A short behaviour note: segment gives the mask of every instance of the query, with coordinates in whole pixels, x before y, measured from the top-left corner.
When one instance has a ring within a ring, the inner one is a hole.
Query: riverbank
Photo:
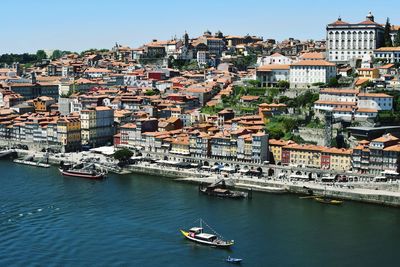
[[[274,192],[273,188],[285,189],[287,193],[298,194],[302,195],[307,194],[309,189],[313,191],[315,195],[319,195],[334,198],[396,207],[400,207],[400,183],[362,183],[358,182],[348,183],[319,183],[312,181],[292,181],[288,179],[282,179],[275,177],[247,177],[241,174],[233,173],[224,178],[230,181],[230,185],[235,188],[269,193]],[[118,174],[124,174],[133,173],[165,177],[181,182],[201,184],[199,183],[212,183],[222,178],[222,176],[207,170],[189,169],[164,166],[154,163],[141,162],[122,168],[118,167],[115,160],[100,154],[95,154],[88,152],[81,152],[76,153],[49,155],[47,163],[57,165],[62,161],[73,163],[88,162],[94,163],[99,167],[104,168],[111,172]],[[34,153],[36,159],[42,162],[45,157],[45,153]],[[34,155],[29,151],[23,150],[18,152],[20,156],[29,156]],[[282,190],[275,190],[281,193]]]
[[[232,187],[239,189],[252,190],[262,192],[273,193],[273,188],[285,189],[287,193],[297,194],[301,195],[308,194],[309,188],[314,192],[314,195],[323,196],[340,199],[396,207],[400,207],[400,184],[392,184],[392,188],[397,187],[398,191],[381,190],[377,189],[361,188],[362,185],[353,183],[349,184],[342,183],[330,184],[322,184],[314,182],[282,181],[277,179],[255,178],[246,178],[232,174],[225,178]],[[200,184],[201,183],[213,183],[224,177],[209,172],[189,170],[181,169],[181,170],[169,168],[157,168],[153,165],[135,165],[129,166],[129,170],[134,173],[161,176],[173,178],[177,181]],[[370,187],[373,185],[369,185],[365,187]]]

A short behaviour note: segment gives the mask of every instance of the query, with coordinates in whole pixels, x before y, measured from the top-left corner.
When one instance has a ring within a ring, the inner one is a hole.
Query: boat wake
[[[18,223],[23,220],[26,220],[33,216],[42,213],[40,214],[45,214],[51,212],[59,211],[61,209],[58,207],[56,207],[52,205],[47,206],[44,208],[37,208],[30,210],[24,210],[26,211],[18,210],[16,211],[11,209],[7,211],[7,207],[3,204],[2,209],[2,210],[0,214],[0,224],[4,225],[5,224],[13,224]]]

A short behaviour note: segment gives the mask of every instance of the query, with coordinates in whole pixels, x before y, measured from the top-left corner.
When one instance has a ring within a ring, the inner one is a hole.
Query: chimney
[[[36,84],[37,80],[36,79],[36,73],[35,72],[31,72],[31,82],[32,84]]]

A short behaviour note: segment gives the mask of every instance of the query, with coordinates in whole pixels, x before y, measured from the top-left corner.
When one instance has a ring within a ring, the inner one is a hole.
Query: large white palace
[[[384,30],[383,26],[374,21],[374,16],[370,13],[366,16],[366,20],[358,23],[349,23],[345,22],[339,17],[337,21],[327,25],[327,53],[328,51],[327,59],[332,62],[343,63],[348,62],[354,59],[359,59],[366,55],[372,55],[374,50],[382,46],[383,44],[383,36]]]

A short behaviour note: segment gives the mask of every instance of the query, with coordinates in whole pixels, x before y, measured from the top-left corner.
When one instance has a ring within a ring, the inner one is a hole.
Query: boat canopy
[[[203,230],[203,228],[199,227],[193,227],[188,231],[195,232],[199,232]]]
[[[221,193],[225,193],[229,192],[229,190],[220,188],[216,188],[215,187],[214,192]]]
[[[202,233],[195,236],[202,239],[210,240],[209,239],[217,238],[216,237],[216,236],[212,234]]]

